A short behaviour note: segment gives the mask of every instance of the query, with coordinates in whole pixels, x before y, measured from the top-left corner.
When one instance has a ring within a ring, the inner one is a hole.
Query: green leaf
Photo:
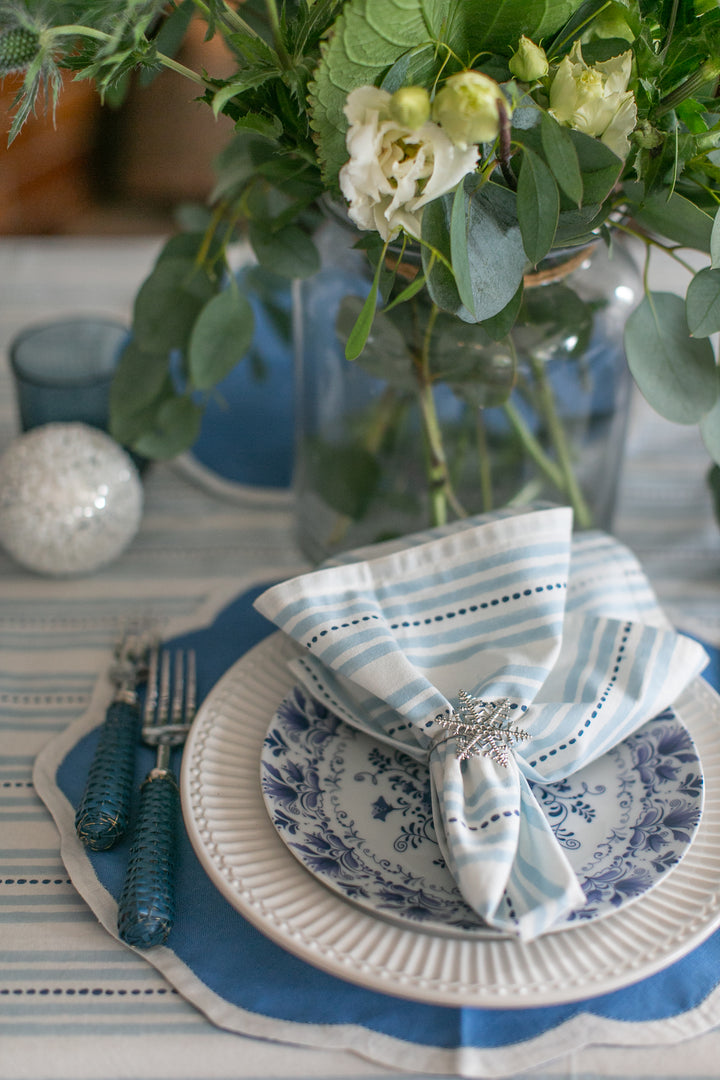
[[[110,412],[125,413],[136,412],[152,402],[159,394],[168,375],[168,353],[147,353],[140,348],[135,341],[130,340],[121,355],[113,377],[110,395]]]
[[[640,225],[652,232],[684,246],[706,252],[710,252],[711,238],[713,231],[713,218],[683,196],[675,192],[668,198],[663,194],[649,197],[638,208],[633,208],[633,216]]]
[[[251,222],[249,229],[249,240],[259,262],[268,269],[286,278],[306,278],[315,274],[320,268],[320,257],[312,238],[297,225],[289,225],[275,232],[271,231],[267,222]]]
[[[690,338],[683,298],[671,293],[649,293],[630,317],[625,328],[625,345],[629,367],[639,388],[652,407],[665,418],[679,423],[696,424],[713,405],[717,395],[717,371],[712,347],[707,339]]]
[[[203,409],[186,396],[174,396],[162,402],[155,415],[152,428],[133,442],[132,449],[141,456],[158,460],[166,460],[176,456],[193,445],[199,436]]]
[[[602,203],[613,189],[623,169],[623,161],[599,140],[574,129],[567,129],[576,152],[583,181],[583,205]]]
[[[185,257],[169,257],[159,261],[140,289],[135,299],[133,317],[133,335],[139,347],[147,353],[169,352],[173,349],[184,349],[196,318],[203,306],[216,291],[216,286],[204,269],[197,267],[193,259]]]
[[[376,313],[364,345],[357,359],[357,364],[369,374],[403,390],[414,391],[418,388],[412,362],[405,337],[390,316],[381,311]],[[341,302],[336,321],[336,330],[342,342],[348,340],[361,314],[364,302],[359,296],[345,296]]]
[[[258,136],[269,139],[277,139],[283,132],[283,126],[280,120],[276,117],[268,118],[259,114],[251,113],[247,113],[238,120],[235,125],[235,131],[240,132],[250,132]]]
[[[361,354],[370,333],[377,307],[379,284],[384,265],[385,247],[377,265],[370,291],[363,303],[360,312],[354,325],[347,338],[345,349],[346,360],[353,361]]]
[[[194,231],[182,231],[171,236],[157,256],[156,263],[168,258],[184,258],[196,261],[206,242],[206,236],[204,232]],[[217,236],[213,236],[208,247],[208,260],[214,262],[223,250],[223,243]]]
[[[720,207],[716,212],[711,233],[710,251],[712,267],[715,269],[720,268]]]
[[[445,18],[447,22],[446,40],[466,64],[482,49],[508,56],[510,45],[517,43],[522,33],[537,42],[558,31],[581,5],[581,0],[453,0],[450,4],[441,0],[434,0],[425,4],[426,11],[433,12],[427,19],[440,32]]]
[[[450,227],[450,243],[453,271],[458,292],[461,300],[474,320],[475,310],[468,250],[468,238],[470,202],[466,197],[463,183],[459,183],[455,190],[452,203]]]
[[[229,288],[211,299],[201,311],[194,325],[190,339],[188,355],[189,377],[193,386],[198,389],[208,389],[224,379],[248,351],[252,342],[254,323],[253,311],[248,299],[234,288]]]
[[[495,316],[482,322],[482,327],[493,341],[498,341],[505,337],[512,329],[516,321],[521,307],[523,296],[523,283],[521,282],[515,294],[508,304]]]
[[[693,337],[706,337],[720,331],[720,269],[707,268],[698,272],[691,281],[687,291],[686,299],[688,324]]]
[[[450,234],[448,218],[452,208],[448,206],[448,197],[444,196],[427,204],[423,211],[422,222],[422,262],[430,297],[439,308],[460,315],[463,311],[467,320],[471,317],[463,306],[453,274],[449,268],[450,260]],[[445,257],[446,262],[436,257],[434,251]]]
[[[468,255],[473,288],[475,316],[479,323],[493,317],[503,310],[515,295],[522,281],[527,262],[517,216],[515,195],[506,189],[489,182],[470,198],[468,237]],[[472,187],[472,177],[466,181],[466,190]]]
[[[556,183],[551,171],[539,156],[526,148],[523,152],[517,188],[517,213],[525,252],[532,265],[536,266],[549,251],[553,243],[559,215],[559,197]]]
[[[720,525],[720,466],[716,464],[709,470],[707,481],[712,495],[714,512],[716,520]]]
[[[714,462],[720,464],[720,395],[714,406],[702,419],[699,426],[701,435],[704,443],[708,451]],[[720,494],[720,485],[717,492]]]
[[[568,129],[562,126],[546,112],[541,113],[541,133],[542,145],[546,160],[558,184],[567,196],[579,207],[583,200],[583,180],[576,149]]]
[[[476,179],[468,176],[463,186],[468,221],[467,246],[475,319],[461,300],[454,276],[439,259],[431,266],[433,248],[448,257],[450,226],[454,196],[448,194],[425,206],[422,223],[423,263],[428,280],[428,289],[433,300],[442,309],[457,315],[466,322],[475,321],[482,322],[497,315],[513,299],[522,280],[527,261],[517,220],[515,194],[490,182],[475,192]]]

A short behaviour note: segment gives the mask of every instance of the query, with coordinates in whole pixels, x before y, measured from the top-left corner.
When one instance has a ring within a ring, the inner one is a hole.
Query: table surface
[[[248,584],[293,574],[304,565],[294,539],[290,499],[267,505],[224,498],[202,487],[178,462],[153,466],[145,479],[145,514],[137,537],[116,563],[90,577],[63,582],[27,574],[0,551],[0,1016],[0,1074],[4,1080],[218,1078],[382,1077],[399,1074],[347,1053],[299,1048],[222,1032],[186,1003],[150,965],[108,936],[73,889],[61,860],[55,824],[32,789],[32,761],[44,744],[85,711],[119,624],[142,596],[174,632],[195,625]],[[614,533],[640,557],[670,618],[679,627],[720,646],[720,532],[712,514],[706,482],[708,459],[695,429],[662,422],[635,395]],[[51,316],[95,312],[128,319],[135,293],[162,242],[160,238],[101,238],[6,238],[0,245],[0,453],[18,433],[15,404],[6,358],[7,342],[25,325]],[[546,1080],[579,1080],[583,1077],[716,1077],[720,1029],[691,1041],[657,1050],[593,1046],[521,1075]],[[673,289],[673,267],[664,263],[654,269],[656,286]],[[98,989],[108,971],[113,972],[113,995]]]

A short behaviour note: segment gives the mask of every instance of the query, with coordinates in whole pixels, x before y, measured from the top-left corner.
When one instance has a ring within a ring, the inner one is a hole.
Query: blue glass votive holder
[[[120,355],[129,337],[129,328],[121,323],[104,317],[85,316],[33,325],[20,332],[10,344],[9,357],[15,381],[21,428],[25,431],[52,422],[82,422],[106,431],[108,427],[110,387]]]

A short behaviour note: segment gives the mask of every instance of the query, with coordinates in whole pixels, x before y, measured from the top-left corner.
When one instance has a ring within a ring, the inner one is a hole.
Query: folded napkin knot
[[[478,755],[488,757],[506,769],[510,764],[509,749],[519,742],[529,739],[531,734],[511,723],[513,707],[507,698],[491,701],[480,700],[461,688],[458,693],[458,709],[449,708],[434,717],[434,723],[444,729],[433,737],[428,753],[428,759],[442,744],[455,740],[455,756],[460,762]]]
[[[329,566],[272,587],[256,600],[256,607],[304,648],[290,668],[310,695],[346,722],[428,764],[435,830],[440,850],[466,901],[489,925],[529,940],[549,929],[586,903],[580,884],[532,789],[564,779],[604,754],[670,705],[708,661],[700,645],[670,629],[636,560],[610,537],[572,538],[572,513],[563,507],[522,513],[503,511],[345,557],[345,564]],[[587,544],[605,553],[600,580],[587,578]]]

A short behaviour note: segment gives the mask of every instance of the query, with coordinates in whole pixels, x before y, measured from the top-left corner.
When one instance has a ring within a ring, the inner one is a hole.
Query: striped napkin
[[[460,530],[430,532],[427,539],[387,553],[321,569],[272,587],[257,599],[256,608],[304,647],[304,654],[291,664],[295,675],[309,692],[347,722],[429,763],[435,827],[443,855],[466,901],[491,926],[530,941],[586,902],[578,882],[528,784],[560,781],[603,754],[672,702],[708,662],[702,646],[664,626],[662,617],[647,622],[625,617],[616,574],[611,616],[601,596],[569,608],[566,601],[570,568],[572,517],[569,509],[557,508],[465,522]],[[628,578],[626,611],[637,614],[636,586]],[[464,693],[468,695],[470,713],[462,710]],[[470,735],[457,722],[470,723]],[[470,757],[461,757],[470,742]]]

